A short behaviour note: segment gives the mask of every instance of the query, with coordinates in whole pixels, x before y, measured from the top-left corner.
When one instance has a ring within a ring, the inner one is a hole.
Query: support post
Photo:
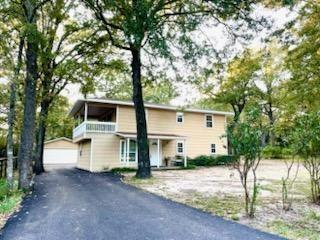
[[[157,168],[160,168],[160,139],[157,139],[157,155],[158,157]]]
[[[130,165],[129,164],[129,158],[130,144],[130,138],[127,138],[127,142],[126,146],[127,144],[126,158],[126,166]]]
[[[86,101],[84,107],[85,107],[84,112],[85,117],[84,115],[84,121],[87,121],[88,109],[88,105]]]
[[[186,144],[186,140],[184,140],[184,167],[187,167],[187,151]]]

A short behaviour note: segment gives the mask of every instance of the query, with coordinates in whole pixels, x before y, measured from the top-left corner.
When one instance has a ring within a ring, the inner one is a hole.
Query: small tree
[[[298,154],[302,157],[304,166],[308,172],[310,176],[311,189],[311,193],[312,201],[317,204],[320,204],[320,112],[314,112],[310,113],[299,115],[295,120],[294,135],[294,145],[297,150]]]
[[[235,124],[231,127],[229,126],[227,133],[232,147],[232,151],[235,158],[234,167],[239,173],[240,177],[241,183],[244,189],[245,199],[245,207],[246,215],[250,217],[254,217],[255,209],[256,202],[258,194],[257,169],[261,159],[262,145],[262,138],[264,129],[262,123],[261,112],[259,109],[254,107],[255,108],[249,109],[244,119]],[[253,180],[251,188],[248,180],[250,173],[252,172]]]
[[[284,161],[286,168],[286,172],[285,176],[283,176],[281,180],[282,182],[282,206],[283,210],[288,211],[292,209],[292,205],[293,201],[292,191],[291,191],[297,178],[300,164],[298,159],[296,159],[294,155],[293,155],[291,159],[285,160]]]

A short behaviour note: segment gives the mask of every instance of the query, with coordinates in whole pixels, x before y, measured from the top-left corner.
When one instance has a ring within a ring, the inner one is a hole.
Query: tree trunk
[[[134,49],[131,51],[132,55],[132,61],[131,65],[132,69],[133,98],[134,105],[135,109],[136,119],[137,139],[138,151],[138,169],[136,175],[139,178],[149,178],[151,175],[150,161],[149,154],[149,149],[147,133],[147,127],[145,113],[143,98],[142,92],[141,79],[141,68],[140,49]]]
[[[23,123],[20,141],[18,163],[19,161],[19,188],[22,189],[29,190],[32,176],[32,157],[34,138],[35,123],[36,107],[36,85],[38,76],[37,73],[37,65],[38,43],[36,36],[32,35],[33,36],[28,36],[27,42],[26,57],[26,75],[24,91],[24,106]],[[35,7],[32,2],[28,2],[28,22],[32,24],[32,27],[36,29],[36,20]]]
[[[41,109],[39,117],[39,122],[37,134],[36,148],[35,153],[35,162],[34,169],[34,173],[38,175],[46,171],[45,170],[43,164],[43,151],[45,138],[46,130],[46,124],[48,115],[49,107],[49,102],[43,100],[41,103]]]
[[[274,120],[275,122],[272,108],[272,103],[269,103],[269,108],[267,112],[267,113],[269,120],[270,129],[269,130],[269,142],[271,146],[274,146],[275,144],[274,128]]]
[[[19,47],[16,66],[14,70],[14,75],[12,81],[10,85],[10,96],[9,103],[8,124],[7,145],[7,168],[6,170],[7,182],[9,190],[12,191],[13,189],[13,137],[13,133],[15,114],[16,89],[16,82],[21,68],[22,62],[22,54],[24,43],[24,39],[20,37]]]

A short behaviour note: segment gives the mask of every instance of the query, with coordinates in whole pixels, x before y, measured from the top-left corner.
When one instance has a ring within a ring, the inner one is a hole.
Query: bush
[[[125,167],[121,167],[123,168],[115,168],[111,169],[111,172],[114,173],[122,173],[131,172],[135,172],[138,170],[134,168]]]
[[[234,160],[233,156],[225,155],[201,155],[193,159],[189,159],[189,160],[188,164],[198,166],[214,166],[231,164]]]
[[[286,157],[292,154],[292,150],[288,148],[283,148],[279,146],[271,146],[269,145],[265,147],[264,148],[262,152],[263,157],[269,159],[281,159]]]
[[[216,159],[217,165],[228,165],[232,164],[235,160],[235,158],[233,156],[229,155],[220,155],[216,156]]]

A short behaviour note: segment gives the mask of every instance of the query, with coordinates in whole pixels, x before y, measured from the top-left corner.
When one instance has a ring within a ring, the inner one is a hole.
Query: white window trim
[[[136,148],[135,157],[135,161],[129,161],[129,152],[128,143],[127,145],[128,140],[126,139],[120,139],[119,152],[119,161],[122,163],[134,163],[138,161],[138,147],[136,139],[135,142]],[[122,149],[122,142],[124,142],[124,157],[122,161],[121,149],[122,151]],[[133,139],[129,139],[129,143],[130,141],[131,140]],[[129,145],[130,147],[130,144]]]
[[[127,147],[128,151],[128,163],[133,163],[137,162],[137,151],[138,153],[137,145],[137,141],[135,139],[129,139],[129,146]],[[135,141],[135,157],[134,161],[130,161],[130,148],[131,142],[132,140]]]
[[[210,152],[212,155],[216,154],[216,145],[217,144],[213,143],[211,144],[210,145]],[[215,152],[212,152],[212,149],[213,151],[212,145],[214,145],[214,148]]]
[[[177,141],[176,144],[176,154],[179,155],[183,155],[185,152],[185,145],[184,141]],[[178,144],[181,143],[182,143],[182,152],[179,152],[178,149]]]
[[[123,139],[120,139],[119,155],[119,159],[121,163],[127,162],[126,161],[125,157],[126,159],[126,147],[125,147],[124,148],[124,156],[125,156],[123,160],[122,157],[122,142],[126,143],[124,142],[127,140]],[[124,147],[125,145],[124,143]]]
[[[180,124],[184,123],[184,113],[182,112],[177,112],[176,115],[176,122]],[[182,116],[182,122],[179,122],[178,119],[179,116]]]
[[[149,112],[148,108],[145,108],[145,113],[146,123],[150,122],[149,121]]]
[[[214,124],[214,118],[213,114],[205,114],[204,120],[205,122],[205,127],[208,128],[213,128]],[[211,116],[212,118],[212,127],[208,127],[207,124],[207,116]]]

